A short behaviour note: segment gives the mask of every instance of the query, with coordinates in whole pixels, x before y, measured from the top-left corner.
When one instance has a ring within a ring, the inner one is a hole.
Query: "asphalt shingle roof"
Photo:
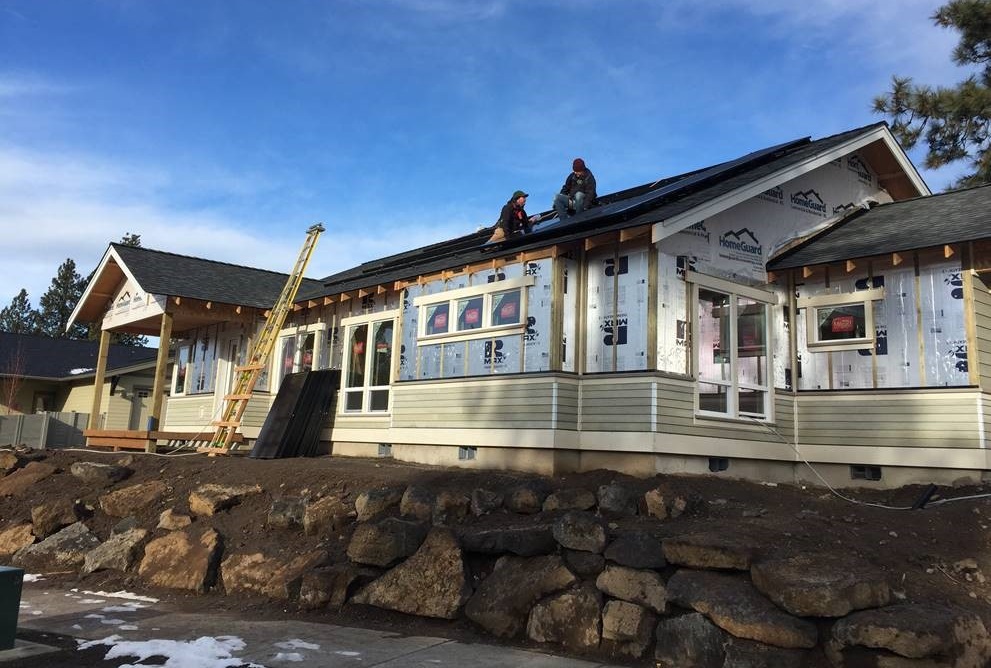
[[[289,274],[264,270],[115,243],[112,246],[143,289],[152,294],[159,294],[260,308],[268,308],[274,305],[286,283]],[[320,281],[305,278],[300,287],[300,294],[321,285]]]
[[[497,244],[488,244],[492,229],[488,228],[447,241],[372,261],[324,278],[321,285],[301,292],[299,299],[323,296],[411,278],[489,259],[501,254],[531,250],[582,239],[594,235],[663,221],[807,160],[884,125],[880,122],[813,141],[807,137],[759,151],[725,163],[664,179],[600,197],[600,206],[572,217],[563,225],[547,211],[541,215],[542,220],[552,219],[547,225],[538,225],[530,234]]]
[[[862,210],[851,215],[843,221],[768,262],[768,269],[777,270],[836,262],[897,252],[906,252],[924,248],[991,238],[991,184],[974,188],[879,205],[869,210]]]
[[[0,332],[0,376],[14,375],[35,379],[64,380],[82,375],[95,373],[99,350],[99,341],[56,339],[43,336]],[[114,369],[122,369],[155,361],[159,352],[155,348],[119,345],[110,345],[108,352],[107,374],[111,376]]]

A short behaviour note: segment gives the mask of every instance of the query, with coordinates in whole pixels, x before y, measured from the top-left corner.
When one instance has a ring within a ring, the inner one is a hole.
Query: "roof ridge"
[[[289,272],[279,272],[274,270],[248,266],[223,261],[215,260],[177,253],[149,248],[141,246],[131,246],[117,242],[113,242],[109,245],[115,249],[129,249],[124,252],[140,251],[187,259],[214,265],[220,265],[264,273],[273,274],[280,276],[290,276]],[[304,280],[309,281],[320,282],[320,279],[304,278]]]

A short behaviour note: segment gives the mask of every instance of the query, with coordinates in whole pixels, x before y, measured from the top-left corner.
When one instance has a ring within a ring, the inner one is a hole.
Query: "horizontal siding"
[[[259,428],[263,425],[271,406],[274,401],[274,397],[267,393],[262,394],[253,394],[249,400],[242,416],[242,427]],[[216,419],[220,419],[219,413]]]
[[[798,438],[801,445],[869,446],[960,448],[981,448],[979,409],[979,396],[977,392],[912,392],[878,395],[867,393],[844,393],[840,395],[798,395],[799,415]]]
[[[537,380],[496,378],[464,383],[448,382],[433,384],[401,384],[393,386],[392,409],[392,426],[399,428],[442,428],[549,429],[554,426],[553,404],[555,395],[555,380],[550,378]],[[569,414],[574,415],[577,408],[577,388],[564,396]]]
[[[623,377],[585,381],[582,386],[580,412],[580,426],[583,431],[631,432],[652,432],[652,399],[654,376],[635,377]]]
[[[171,397],[167,398],[168,406],[165,418],[164,430],[194,426],[199,427],[208,426],[213,419],[213,395],[198,395],[190,397]]]

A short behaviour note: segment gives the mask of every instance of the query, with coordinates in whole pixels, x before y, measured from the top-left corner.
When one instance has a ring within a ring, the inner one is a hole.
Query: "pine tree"
[[[873,106],[875,112],[890,116],[892,133],[909,150],[923,137],[928,147],[924,165],[933,169],[962,160],[967,160],[972,171],[959,179],[954,187],[967,187],[991,182],[991,0],[952,0],[937,10],[931,18],[937,26],[955,29],[960,33],[960,40],[953,54],[953,61],[961,66],[978,66],[978,72],[971,75],[953,87],[934,87],[914,84],[910,77],[893,76],[891,91],[875,98]]]
[[[12,300],[10,305],[0,310],[0,331],[12,333],[27,334],[37,333],[39,322],[39,313],[31,307],[27,291],[22,288],[18,294]]]
[[[71,315],[83,292],[84,283],[77,271],[74,260],[67,258],[60,266],[49,288],[39,300],[39,331],[53,338],[88,339],[88,327],[76,322],[67,332],[66,328]]]

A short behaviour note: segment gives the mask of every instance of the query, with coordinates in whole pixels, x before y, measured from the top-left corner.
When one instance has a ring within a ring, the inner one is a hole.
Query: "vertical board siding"
[[[798,395],[798,440],[801,445],[919,447],[948,448],[981,448],[979,412],[980,393],[976,392],[945,392],[908,391],[903,393],[848,392],[826,395]]]
[[[980,387],[985,391],[991,391],[991,292],[989,292],[988,286],[980,276],[974,276],[974,314],[976,339],[975,343],[977,348],[972,358],[978,369]]]

